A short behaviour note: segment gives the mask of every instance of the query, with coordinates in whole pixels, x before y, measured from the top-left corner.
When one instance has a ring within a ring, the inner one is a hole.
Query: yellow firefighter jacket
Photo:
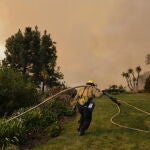
[[[88,102],[88,100],[92,99],[96,97],[101,97],[103,94],[100,90],[93,86],[88,86],[90,87],[82,87],[78,89],[77,88],[77,93],[75,99],[80,105],[83,105]]]

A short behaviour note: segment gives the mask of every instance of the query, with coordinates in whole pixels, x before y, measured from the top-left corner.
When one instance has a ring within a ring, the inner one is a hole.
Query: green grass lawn
[[[80,116],[76,116],[75,119],[64,124],[64,128],[61,135],[59,137],[51,139],[46,143],[42,145],[37,145],[33,150],[150,150],[150,133],[143,133],[129,130],[121,128],[115,126],[110,123],[110,118],[117,110],[114,104],[110,102],[110,100],[104,96],[100,99],[95,99],[96,107],[93,113],[93,119],[91,125],[89,129],[84,136],[79,136],[77,130],[76,132],[77,122]],[[123,104],[121,106],[121,115],[116,118],[115,121],[119,122],[119,123],[133,127],[139,128],[141,129],[150,130],[150,116],[147,115],[132,109],[132,108]],[[124,94],[115,96],[145,110],[150,111],[150,94]]]

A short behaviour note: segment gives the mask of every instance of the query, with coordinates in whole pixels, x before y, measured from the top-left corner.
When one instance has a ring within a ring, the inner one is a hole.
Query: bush
[[[17,145],[23,144],[26,138],[26,134],[24,133],[26,132],[25,127],[23,124],[17,121],[12,121],[14,122],[6,123],[1,124],[0,133],[0,148],[2,148],[3,149],[12,144]]]
[[[42,119],[41,120],[44,127],[46,127],[50,125],[58,119],[57,114],[56,114],[50,110],[46,109],[45,108],[42,112]]]
[[[1,111],[0,116],[2,116],[6,113],[9,115],[15,110],[19,109],[21,107],[27,107],[32,105],[36,103],[37,101],[37,97],[36,88],[34,84],[27,80],[18,72],[11,69],[2,69],[1,67],[0,72],[0,113]]]
[[[27,132],[30,133],[32,132],[33,133],[37,132],[45,127],[48,127],[46,126],[50,125],[57,120],[57,118],[56,114],[55,114],[49,110],[45,109],[42,110],[41,108],[36,108],[36,109],[30,112],[29,112],[20,118],[19,120],[25,125],[26,129]],[[25,109],[21,109],[17,112],[20,113],[21,113],[25,111]]]
[[[72,116],[74,112],[65,105],[62,100],[58,101],[57,100],[55,101],[51,101],[42,106],[31,111],[25,114],[19,118],[14,121],[2,124],[3,121],[5,120],[1,119],[0,120],[1,127],[0,130],[0,149],[7,147],[11,145],[16,145],[18,146],[24,144],[26,140],[30,138],[31,139],[34,133],[43,131],[47,126],[48,128],[47,133],[48,131],[49,136],[54,137],[59,136],[59,135],[61,132],[61,127],[58,123],[57,120],[58,120],[64,116]],[[20,114],[30,108],[22,108],[15,112],[14,112],[12,116],[14,116]]]
[[[116,95],[121,93],[125,93],[126,91],[125,87],[124,87],[121,85],[117,86],[119,85],[112,85],[107,89],[105,89],[105,93],[106,91],[107,93]]]
[[[50,104],[50,108],[52,112],[54,112],[57,116],[59,118],[65,115],[66,110],[67,112],[67,107],[65,105],[63,101],[56,101],[58,100],[54,101]]]
[[[0,149],[7,147],[12,144],[15,145],[20,145],[24,144],[27,139],[28,136],[33,134],[42,130],[53,123],[57,120],[57,116],[52,112],[47,110],[43,110],[43,111],[39,108],[38,108],[34,110],[17,119],[14,121],[6,123],[1,123],[5,120],[1,119],[0,122],[1,126],[0,131]],[[16,113],[18,114],[23,112],[27,109],[21,109]],[[56,132],[55,130],[54,132]]]
[[[65,113],[64,111],[64,116],[73,116],[75,114],[75,110],[71,109],[73,108],[69,109],[70,108],[66,109]]]
[[[47,129],[46,131],[48,135],[52,137],[56,137],[59,136],[62,130],[61,126],[57,123],[54,123],[53,125],[48,128]]]
[[[42,119],[42,114],[40,109],[38,108],[28,113],[21,117],[21,121],[22,121],[26,128],[26,132],[31,133],[29,132],[35,133],[33,132],[38,132],[42,125],[41,121]]]

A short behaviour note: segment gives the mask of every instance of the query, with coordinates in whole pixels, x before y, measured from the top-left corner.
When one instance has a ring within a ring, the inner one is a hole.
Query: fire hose
[[[141,112],[147,115],[150,115],[150,113],[139,108],[126,102],[122,100],[118,100],[115,98],[111,96],[107,93],[105,91],[103,92],[104,94],[105,95],[114,102],[116,106],[118,111],[110,118],[110,122],[115,125],[119,127],[131,130],[138,131],[139,132],[150,133],[150,131],[136,128],[131,127],[123,125],[120,124],[114,121],[114,117],[115,118],[121,113],[120,104],[123,103]],[[119,103],[120,102],[122,103]]]
[[[114,121],[114,117],[115,118],[119,115],[121,111],[120,106],[121,103],[123,103],[141,112],[145,114],[150,115],[150,113],[143,110],[124,101],[122,100],[118,100],[115,98],[109,95],[107,92],[103,91],[104,95],[105,95],[114,102],[117,107],[117,111],[118,110],[110,119],[110,122],[115,125],[119,127],[131,130],[137,131],[139,132],[150,133],[150,131],[146,130],[139,129],[127,126],[122,125]],[[70,88],[63,90],[56,94],[50,97],[49,97],[42,102],[31,108],[30,108],[22,113],[15,116],[5,121],[4,123],[7,123],[12,121],[18,118],[19,118],[29,112],[39,107],[44,104],[48,101],[55,98],[64,93],[71,90],[82,87],[87,87],[90,85],[80,85],[82,86],[78,86]]]

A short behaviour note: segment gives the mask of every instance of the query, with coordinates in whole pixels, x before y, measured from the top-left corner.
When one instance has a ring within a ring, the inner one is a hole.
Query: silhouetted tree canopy
[[[135,69],[135,70],[137,74],[136,76],[135,73],[133,69],[131,68],[129,68],[127,72],[123,72],[122,75],[126,80],[128,86],[131,91],[138,92],[139,90],[139,80],[140,74],[142,70],[140,66],[137,66]]]
[[[59,85],[60,83],[60,79],[63,79],[63,75],[60,71],[60,67],[56,67],[56,61],[57,59],[55,42],[51,39],[50,34],[47,34],[47,33],[46,29],[43,34],[42,36],[37,26],[33,29],[30,27],[26,27],[24,33],[19,29],[18,32],[11,36],[6,40],[6,49],[5,53],[6,57],[3,61],[3,67],[11,68],[16,69],[21,72],[27,78],[29,78],[38,85],[42,82],[43,82],[43,91],[44,89],[44,85],[51,86]]]

